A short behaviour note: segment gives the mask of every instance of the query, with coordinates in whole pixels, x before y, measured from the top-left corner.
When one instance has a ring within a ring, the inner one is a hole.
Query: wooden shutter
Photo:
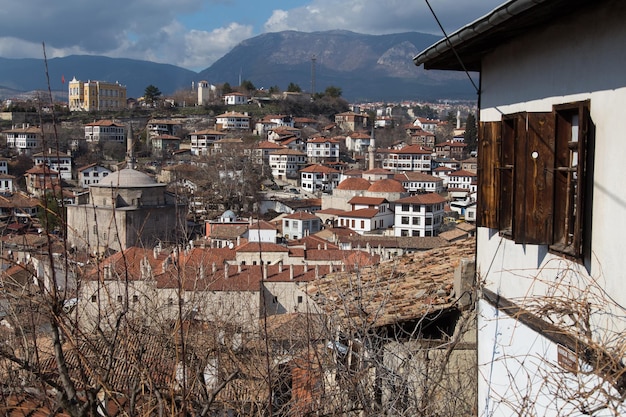
[[[552,239],[553,192],[554,178],[555,141],[554,136],[555,129],[554,117],[553,113],[526,113],[524,123],[518,123],[517,128],[519,132],[515,148],[515,177],[513,234],[516,243],[537,244],[550,244]]]
[[[498,178],[499,154],[498,145],[500,141],[501,129],[501,122],[481,122],[480,127],[478,145],[478,166],[477,173],[478,187],[477,210],[477,225],[480,227],[497,228]]]

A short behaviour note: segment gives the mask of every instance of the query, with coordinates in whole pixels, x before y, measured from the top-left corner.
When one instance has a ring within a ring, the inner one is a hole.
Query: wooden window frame
[[[591,207],[595,134],[595,128],[590,116],[590,101],[554,105],[552,112],[529,112],[504,115],[500,121],[480,123],[477,222],[479,226],[498,230],[502,236],[512,239],[519,244],[548,245],[550,251],[586,263],[590,260],[591,224]],[[578,130],[572,128],[575,120],[578,120]]]

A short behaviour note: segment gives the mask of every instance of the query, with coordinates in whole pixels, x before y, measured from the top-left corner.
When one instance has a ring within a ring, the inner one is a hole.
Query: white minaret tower
[[[129,122],[127,137],[127,151],[126,156],[127,168],[131,169],[135,169],[134,145],[132,125],[132,122]]]
[[[369,164],[368,169],[372,171],[375,167],[375,141],[374,126],[372,126],[372,128],[370,142],[368,149],[368,154]]]
[[[198,82],[198,105],[201,106],[205,104],[209,101],[210,90],[208,81],[203,80]]]

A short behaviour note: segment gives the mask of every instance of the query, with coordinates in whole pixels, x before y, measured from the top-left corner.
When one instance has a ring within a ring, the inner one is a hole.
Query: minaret
[[[132,125],[132,122],[129,122],[127,137],[127,149],[126,156],[127,168],[131,169],[135,169],[134,145]]]
[[[372,171],[375,167],[375,141],[374,126],[372,126],[371,136],[370,140],[370,144],[368,148],[369,165],[368,169]]]

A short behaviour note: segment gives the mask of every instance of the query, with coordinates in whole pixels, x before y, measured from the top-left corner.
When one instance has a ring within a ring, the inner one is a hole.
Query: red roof
[[[410,145],[403,148],[395,152],[395,153],[402,154],[430,154],[432,151],[420,145]]]
[[[347,217],[353,218],[351,217],[362,218],[372,218],[376,216],[379,212],[379,210],[375,208],[363,208],[365,209],[361,209],[350,211],[348,211],[338,216],[340,217],[349,218]]]
[[[446,199],[435,193],[429,193],[425,194],[420,194],[400,199],[394,203],[401,204],[432,204],[445,203]]]
[[[379,197],[373,197],[355,196],[350,201],[349,199],[348,204],[362,205],[378,205],[383,203],[387,201],[385,198]]]
[[[306,220],[320,219],[318,217],[310,213],[301,211],[299,211],[292,214],[282,217],[285,219]]]
[[[333,168],[317,164],[315,164],[313,165],[308,166],[300,171],[300,172],[313,173],[339,173],[341,172]]]
[[[383,179],[373,183],[368,189],[368,191],[373,192],[406,192],[406,190],[399,181],[392,179]]]
[[[352,177],[353,178],[348,178],[339,183],[336,189],[341,190],[367,190],[371,186],[370,182],[362,178]]]

